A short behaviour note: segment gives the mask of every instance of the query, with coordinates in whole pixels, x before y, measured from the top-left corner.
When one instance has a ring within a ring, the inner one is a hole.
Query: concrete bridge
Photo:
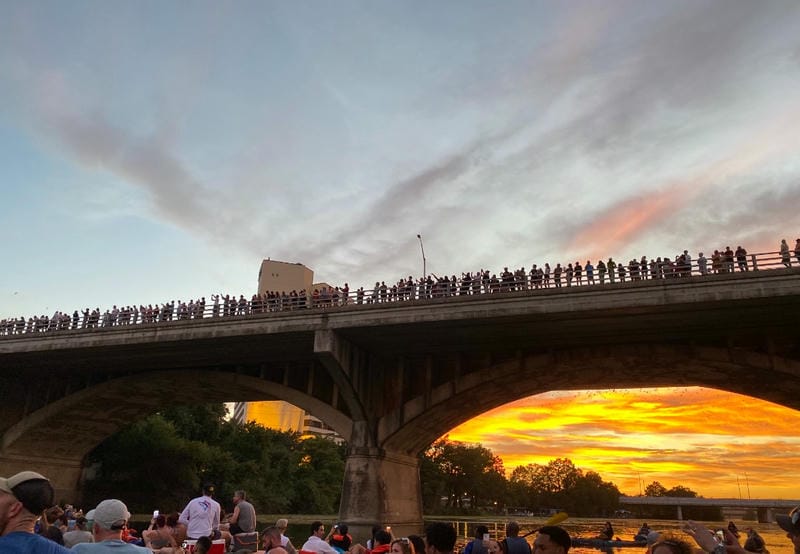
[[[257,314],[244,318],[217,318],[2,337],[0,341],[0,475],[30,468],[51,476],[63,497],[77,495],[84,458],[96,445],[128,423],[168,405],[188,402],[286,400],[316,415],[336,429],[349,443],[340,516],[358,534],[378,522],[391,524],[400,535],[419,530],[422,520],[417,454],[456,425],[496,407],[530,395],[555,390],[697,385],[735,392],[800,409],[800,273],[791,269],[676,279],[642,281],[598,287],[552,289],[383,304],[345,306],[333,309]]]
[[[676,519],[683,520],[682,508],[692,506],[727,508],[738,508],[746,510],[753,510],[757,513],[759,522],[775,523],[775,514],[786,513],[800,504],[800,500],[766,499],[707,498],[689,497],[682,497],[620,496],[620,505],[635,506],[671,506],[676,508]]]

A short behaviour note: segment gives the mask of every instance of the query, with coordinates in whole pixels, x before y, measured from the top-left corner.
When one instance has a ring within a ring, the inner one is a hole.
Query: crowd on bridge
[[[227,517],[214,496],[214,485],[204,484],[201,495],[188,501],[183,511],[166,516],[155,511],[147,529],[138,534],[130,524],[131,516],[125,503],[118,499],[105,499],[86,513],[70,505],[56,506],[54,489],[47,477],[32,471],[24,471],[7,478],[0,478],[0,554],[223,554],[227,552],[250,554],[263,551],[267,554],[456,554],[458,537],[455,529],[450,523],[438,522],[428,524],[422,535],[394,537],[390,526],[377,525],[372,528],[372,537],[363,544],[355,542],[346,523],[334,524],[327,532],[322,521],[311,522],[308,538],[298,550],[286,534],[289,520],[282,518],[259,533],[255,509],[242,489],[234,492],[232,513]],[[486,525],[475,526],[475,539],[464,546],[462,554],[568,554],[574,540],[560,524],[568,515],[562,512],[535,530],[520,536],[520,525],[514,521],[506,522],[505,537],[492,537]],[[766,554],[766,545],[750,536],[743,547],[739,542],[735,526],[714,532],[690,520],[683,529],[696,543],[699,550],[678,536],[654,532],[645,523],[639,533],[649,554]],[[800,550],[800,506],[788,514],[777,517],[777,522],[785,531],[797,554]],[[609,521],[598,537],[589,540],[618,541]],[[535,533],[532,546],[525,537]]]
[[[213,294],[209,303],[204,297],[185,301],[170,300],[160,304],[114,306],[103,311],[98,308],[69,312],[57,311],[52,315],[0,319],[0,336],[171,322],[175,320],[191,320],[212,317],[239,317],[273,312],[340,307],[348,304],[369,305],[418,300],[526,291],[555,288],[591,286],[647,280],[679,279],[687,277],[750,271],[757,268],[758,258],[739,245],[735,250],[728,246],[713,251],[709,258],[700,251],[695,260],[687,250],[673,256],[633,259],[621,263],[610,257],[606,260],[562,263],[537,265],[510,270],[506,267],[498,274],[482,268],[476,271],[462,272],[461,277],[431,274],[415,279],[411,275],[392,284],[380,281],[370,288],[360,287],[352,292],[348,283],[341,286],[321,286],[312,290],[270,291],[250,296]],[[780,251],[766,254],[761,267],[792,267],[792,255],[800,265],[800,237],[791,251],[786,239],[781,240]]]

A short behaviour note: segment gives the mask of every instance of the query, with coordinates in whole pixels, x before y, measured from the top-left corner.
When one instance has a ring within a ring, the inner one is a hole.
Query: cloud
[[[385,135],[417,143],[381,145],[377,159],[365,159],[349,149],[383,140],[369,114],[387,106],[367,104],[368,93],[349,99],[351,91],[385,90],[374,67],[347,75],[365,80],[352,85],[331,70],[302,76],[302,86],[333,96],[348,116],[330,118],[346,127],[348,144],[330,145],[326,137],[341,137],[329,120],[312,127],[295,115],[303,106],[293,105],[278,127],[270,126],[263,106],[247,105],[240,110],[265,124],[246,152],[235,152],[215,164],[178,141],[201,104],[190,92],[207,82],[209,66],[177,52],[159,74],[172,94],[162,111],[149,131],[114,118],[108,98],[93,95],[70,74],[44,70],[48,77],[37,81],[41,135],[56,139],[62,151],[85,167],[111,172],[152,200],[152,218],[168,222],[205,241],[248,256],[263,255],[305,262],[330,282],[350,281],[353,286],[419,271],[417,233],[423,233],[434,271],[450,273],[524,263],[545,256],[607,255],[671,231],[682,242],[735,228],[734,217],[701,227],[692,221],[699,210],[687,205],[731,171],[741,159],[756,159],[738,171],[756,176],[779,154],[760,154],[757,149],[791,144],[785,137],[755,145],[754,154],[738,148],[729,134],[761,116],[746,113],[767,97],[774,64],[768,54],[782,51],[781,32],[791,27],[792,2],[755,6],[746,2],[636,6],[622,1],[599,8],[574,5],[563,9],[531,45],[512,48],[516,36],[497,37],[486,29],[478,58],[392,96],[404,110],[412,97],[415,111],[378,119],[393,126]],[[308,152],[308,162],[288,155],[287,144],[305,141],[329,147],[343,162],[326,168]],[[347,179],[339,174],[352,164],[382,168],[361,173],[370,176],[368,187],[333,186],[325,182],[326,169],[337,186]],[[768,227],[748,226],[753,237],[767,237]],[[385,47],[381,58],[389,66],[396,51]],[[331,60],[341,64],[344,54],[329,52]],[[408,171],[410,158],[424,169]],[[720,160],[717,165],[697,162],[704,159]],[[210,54],[206,44],[199,44],[201,54]],[[412,50],[428,52],[425,43]],[[380,14],[369,22],[379,27]]]
[[[201,200],[208,194],[206,185],[193,176],[180,160],[150,135],[138,137],[128,130],[110,122],[102,112],[81,109],[75,98],[78,92],[70,88],[66,78],[58,72],[49,72],[42,75],[39,82],[37,114],[44,133],[54,138],[67,155],[85,167],[104,170],[117,175],[136,185],[148,193],[156,210],[166,220],[191,231],[204,232],[213,209]]]
[[[620,391],[585,391],[540,395],[512,403],[474,419],[450,431],[449,439],[482,444],[501,457],[507,470],[529,463],[545,464],[556,457],[567,457],[584,470],[593,470],[630,493],[638,491],[638,472],[647,483],[657,479],[667,486],[686,484],[704,496],[723,496],[731,487],[731,476],[747,474],[755,489],[790,498],[794,493],[781,475],[800,460],[800,442],[794,431],[800,422],[800,414],[793,410],[744,396],[714,390],[691,387],[687,388],[639,389]],[[674,479],[677,472],[681,475],[679,483]]]

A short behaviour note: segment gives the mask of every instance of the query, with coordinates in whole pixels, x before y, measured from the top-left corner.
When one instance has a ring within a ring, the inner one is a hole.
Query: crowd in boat
[[[374,526],[370,539],[363,544],[354,541],[345,523],[338,523],[327,529],[323,521],[313,521],[309,527],[310,536],[298,549],[287,535],[288,519],[278,519],[275,523],[258,532],[256,513],[244,490],[237,490],[233,496],[234,511],[227,515],[215,498],[213,484],[204,485],[201,495],[188,501],[182,512],[166,515],[154,511],[149,527],[138,535],[130,525],[131,515],[125,503],[118,499],[105,499],[86,513],[69,505],[62,507],[54,504],[55,491],[48,478],[34,471],[23,471],[7,478],[0,478],[0,553],[47,554],[221,554],[228,552],[250,554],[263,551],[267,554],[457,554],[457,532],[450,523],[438,522],[428,525],[422,534],[396,538],[389,526]],[[552,517],[541,527],[522,534],[518,523],[512,520],[505,525],[505,537],[492,536],[486,526],[477,525],[474,539],[464,546],[462,554],[567,554],[571,546],[599,546],[581,541],[622,541],[614,532],[611,522],[607,522],[597,536],[589,538],[573,537],[559,524],[569,517],[563,512]],[[743,546],[740,542],[738,529],[732,521],[727,528],[714,531],[689,520],[683,530],[695,541],[696,547],[678,536],[653,531],[645,522],[631,541],[637,546],[646,546],[648,554],[768,554],[764,540],[751,528]],[[777,516],[777,521],[793,545],[796,553],[800,553],[800,506],[786,515]],[[526,538],[535,534],[532,545]]]

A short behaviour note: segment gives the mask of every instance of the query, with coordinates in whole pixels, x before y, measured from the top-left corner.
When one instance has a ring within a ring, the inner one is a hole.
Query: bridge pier
[[[80,503],[80,484],[83,472],[82,460],[75,460],[34,456],[28,455],[24,456],[12,454],[0,454],[0,475],[7,477],[26,470],[35,471],[43,475],[49,479],[55,490],[55,497],[56,501],[63,504],[65,502],[75,504]]]
[[[423,527],[421,490],[419,478],[419,458],[370,447],[352,448],[346,462],[340,510],[340,520],[347,523],[354,540],[362,542],[371,537],[371,530],[374,525],[391,525],[394,536],[406,536],[420,533]]]
[[[682,512],[682,508],[679,504],[677,507],[677,511],[676,518],[677,520],[682,521],[683,519]]]

